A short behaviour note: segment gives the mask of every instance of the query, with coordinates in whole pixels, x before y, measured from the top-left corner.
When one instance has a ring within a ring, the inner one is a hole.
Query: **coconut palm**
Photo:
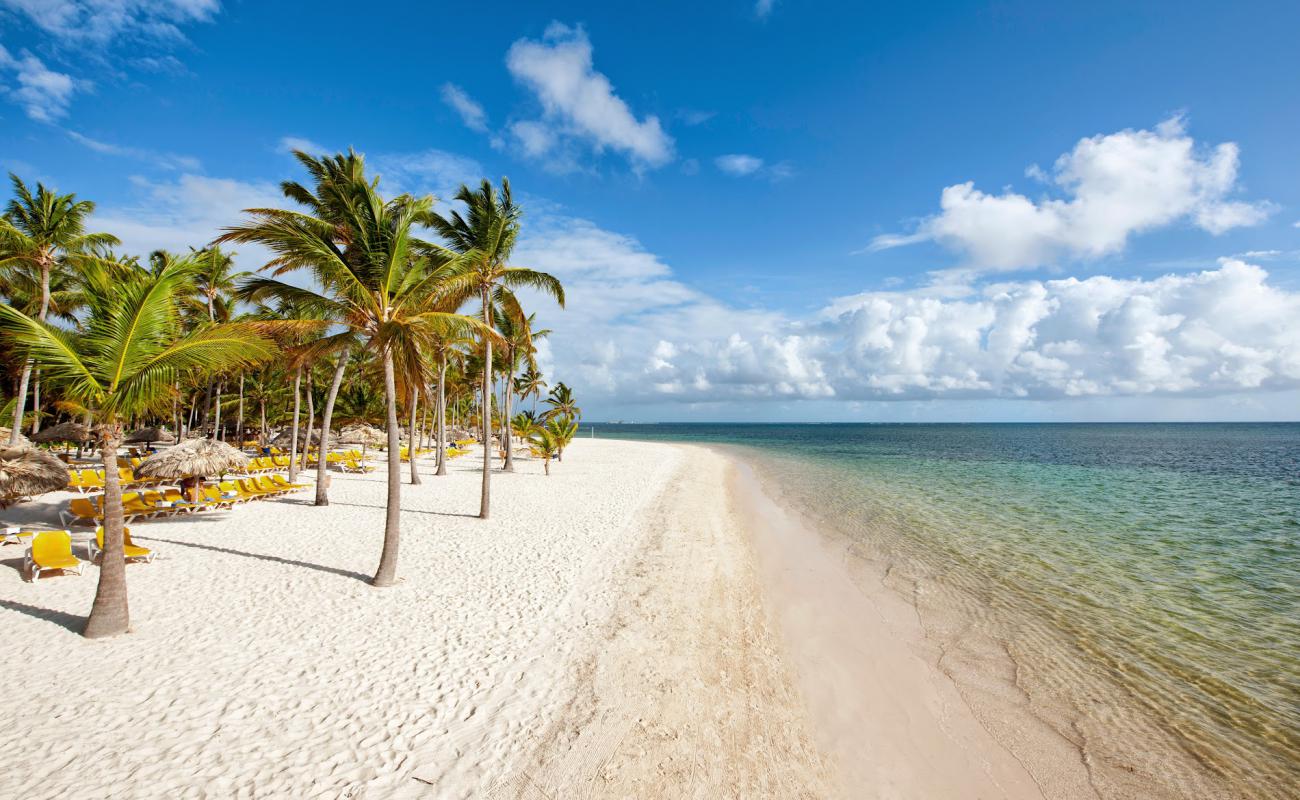
[[[519,395],[521,400],[525,400],[531,396],[534,400],[532,411],[536,415],[536,405],[541,393],[547,386],[543,376],[534,366],[521,374],[515,381],[515,392]]]
[[[557,443],[557,451],[556,456],[557,460],[562,461],[563,452],[577,434],[579,422],[574,418],[561,413],[547,419],[544,427],[553,434]]]
[[[9,176],[15,193],[0,220],[0,273],[19,272],[38,277],[41,300],[36,318],[43,323],[48,317],[52,274],[65,267],[68,256],[92,252],[119,244],[118,239],[106,233],[86,233],[85,224],[95,207],[93,202],[76,199],[75,194],[60,195],[39,183],[34,194],[20,178],[10,172]],[[30,358],[22,369],[13,417],[12,428],[14,433],[21,429],[32,366]],[[17,443],[11,434],[10,444]]]
[[[552,459],[556,457],[561,448],[559,441],[554,431],[548,426],[536,426],[528,435],[528,440],[532,454],[543,459],[544,473],[549,477],[549,466]]]
[[[515,370],[522,364],[528,371],[536,372],[536,342],[552,333],[549,329],[536,329],[534,313],[524,317],[521,313],[501,313],[496,323],[504,341],[504,359],[507,373],[503,394],[502,415],[503,421],[511,419],[512,403],[515,392]],[[504,431],[505,449],[504,471],[513,472],[513,452],[512,441],[507,424]],[[510,303],[517,305],[512,295]]]
[[[438,299],[444,262],[435,258],[435,248],[415,238],[414,227],[433,223],[432,198],[404,195],[385,201],[378,192],[378,181],[365,178],[364,159],[354,152],[319,159],[298,151],[294,154],[315,181],[311,190],[296,182],[284,182],[281,187],[286,197],[307,208],[307,212],[262,208],[246,210],[248,222],[227,229],[217,242],[259,243],[274,254],[265,268],[277,276],[296,270],[309,270],[320,290],[301,288],[272,278],[252,277],[241,284],[240,296],[254,300],[272,296],[293,301],[311,312],[312,319],[326,319],[344,329],[337,337],[355,337],[382,362],[388,441],[388,495],[383,549],[372,584],[386,587],[395,583],[400,534],[400,455],[397,413],[397,374],[419,375],[423,348],[434,335],[445,331],[484,327],[471,318],[431,308]]]
[[[551,407],[545,414],[548,418],[560,415],[571,417],[577,420],[581,415],[581,409],[577,406],[572,390],[562,382],[557,382],[544,402]]]
[[[433,213],[430,221],[456,258],[450,259],[452,273],[447,282],[447,293],[461,300],[477,299],[481,305],[481,318],[485,326],[492,327],[495,319],[493,308],[494,294],[501,300],[500,290],[511,291],[522,288],[530,288],[552,296],[563,308],[564,291],[560,281],[549,274],[507,263],[516,243],[520,226],[521,209],[513,201],[509,181],[503,177],[499,195],[490,181],[484,179],[477,191],[463,185],[454,198],[466,206],[465,216],[453,210],[447,218]],[[484,335],[483,343],[482,411],[486,430],[491,419],[492,337]],[[491,451],[485,440],[483,467],[480,518],[489,518]]]
[[[105,547],[96,596],[83,633],[89,639],[120,634],[130,627],[124,564],[122,495],[116,460],[126,418],[156,413],[170,402],[172,386],[179,373],[211,371],[250,365],[271,355],[273,349],[269,342],[249,326],[237,324],[209,325],[184,334],[179,327],[176,298],[190,287],[193,276],[191,264],[172,264],[155,274],[135,271],[116,285],[115,291],[91,298],[80,334],[50,326],[7,305],[0,305],[0,329],[28,351],[35,364],[60,385],[64,395],[92,410],[98,422],[96,431],[105,473],[104,509]]]

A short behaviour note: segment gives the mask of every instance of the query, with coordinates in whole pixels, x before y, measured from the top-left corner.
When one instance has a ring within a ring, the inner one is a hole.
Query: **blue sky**
[[[276,181],[299,176],[287,147],[362,150],[390,189],[448,194],[462,181],[508,175],[530,210],[518,261],[557,272],[572,289],[569,309],[538,308],[555,333],[542,354],[552,374],[577,386],[591,419],[1294,419],[1300,394],[1300,107],[1295,4],[946,3],[918,4],[747,2],[628,4],[316,4],[306,13],[287,4],[196,0],[0,0],[0,166],[97,201],[99,223],[135,250],[202,244],[247,206],[276,202]],[[242,267],[255,269],[259,253],[244,251]]]

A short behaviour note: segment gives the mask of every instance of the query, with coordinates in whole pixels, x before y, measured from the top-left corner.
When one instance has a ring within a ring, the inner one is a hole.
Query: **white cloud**
[[[1233,142],[1210,147],[1199,146],[1185,133],[1181,118],[1172,118],[1152,130],[1129,130],[1084,139],[1055,162],[1050,180],[1066,197],[1034,199],[1008,190],[996,195],[980,191],[970,182],[948,186],[941,192],[940,213],[924,220],[913,235],[888,234],[874,238],[868,249],[879,250],[930,239],[963,255],[971,269],[1008,270],[1058,263],[1064,260],[1095,258],[1121,252],[1131,235],[1181,222],[1189,222],[1213,234],[1264,221],[1271,208],[1268,203],[1251,203],[1230,199],[1237,188],[1238,148]]]
[[[754,11],[755,15],[761,19],[769,16],[774,9],[777,0],[757,0],[755,4]]]
[[[428,149],[420,152],[397,154],[380,154],[368,162],[382,177],[382,189],[387,194],[406,192],[417,194],[431,193],[444,200],[451,197],[461,184],[476,185],[485,175],[483,167],[473,159],[437,149]]]
[[[454,84],[447,82],[441,88],[441,95],[445,103],[457,112],[465,126],[476,131],[487,132],[487,115],[483,107],[463,90]]]
[[[662,128],[657,117],[650,115],[639,121],[625,101],[616,94],[609,78],[594,69],[591,44],[584,30],[553,22],[546,30],[541,41],[520,39],[511,46],[506,57],[507,66],[512,75],[533,91],[542,106],[544,114],[541,120],[518,122],[511,126],[516,142],[527,156],[542,157],[559,150],[562,162],[569,157],[563,150],[566,143],[583,142],[597,153],[610,149],[624,154],[636,169],[660,167],[674,158],[674,141]]]
[[[301,151],[314,156],[319,156],[323,154],[329,154],[335,151],[308,138],[293,136],[283,136],[277,144],[276,151],[285,154],[289,154],[295,151]]]
[[[513,261],[552,272],[565,281],[569,310],[553,312],[545,301],[529,301],[553,332],[547,353],[556,377],[576,384],[605,408],[658,403],[725,403],[785,400],[892,401],[1163,397],[1203,398],[1268,390],[1300,390],[1300,294],[1270,284],[1265,270],[1231,258],[1212,269],[1151,279],[1088,278],[936,287],[866,293],[834,300],[813,317],[797,318],[769,310],[736,308],[683,284],[666,264],[631,237],[607,231],[587,221],[549,215],[530,225]]]
[[[726,154],[715,158],[715,164],[721,171],[734,176],[743,176],[752,174],[762,168],[764,164],[763,159],[745,154]]]
[[[22,16],[55,39],[56,44],[67,42],[86,42],[104,44],[123,37],[129,37],[162,41],[184,41],[180,26],[188,23],[209,21],[220,10],[219,0],[0,0],[0,7]]]
[[[104,154],[128,158],[153,164],[163,169],[174,170],[197,171],[203,169],[200,161],[196,157],[152,151],[147,149],[118,145],[91,138],[70,129],[67,133],[70,138],[91,150]]]
[[[781,162],[769,165],[761,158],[746,154],[725,154],[714,159],[715,166],[721,171],[734,177],[761,176],[772,182],[778,182],[794,176],[795,172],[793,166],[788,162]]]
[[[157,248],[186,253],[189,247],[202,247],[221,233],[223,228],[241,221],[243,209],[255,207],[285,207],[289,203],[274,184],[183,174],[173,181],[154,182],[138,178],[132,179],[140,198],[135,205],[112,207],[100,206],[91,223],[93,229],[111,232],[121,238],[123,253],[144,255]],[[238,248],[240,269],[256,270],[268,260],[268,252],[254,245],[243,245]]]
[[[16,58],[0,44],[0,75],[12,70],[16,86],[0,86],[0,90],[20,105],[31,119],[43,122],[52,122],[66,115],[73,93],[88,89],[90,85],[67,74],[51,70],[38,58],[25,50]]]

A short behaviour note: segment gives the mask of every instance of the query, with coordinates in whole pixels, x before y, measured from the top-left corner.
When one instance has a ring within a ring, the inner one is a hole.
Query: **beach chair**
[[[259,488],[253,480],[247,478],[238,480],[237,484],[241,492],[245,493],[250,499],[265,499],[270,493],[263,489]]]
[[[254,497],[241,489],[235,482],[227,480],[220,482],[219,487],[222,493],[223,498],[232,503],[242,503],[254,499]]]
[[[78,497],[69,499],[69,509],[60,512],[61,524],[68,525],[81,522],[97,522],[102,519],[102,495],[92,498]]]
[[[104,490],[104,473],[100,470],[89,469],[81,471],[80,492],[85,493]]]
[[[124,520],[128,524],[139,518],[149,518],[161,514],[168,514],[172,513],[170,509],[159,509],[147,503],[141,496],[139,492],[123,492],[122,501]]]
[[[204,486],[201,492],[209,507],[214,507],[220,509],[232,509],[236,499],[224,496],[220,487],[216,486]]]
[[[212,506],[207,502],[195,502],[191,500],[178,488],[171,487],[162,490],[162,498],[164,502],[171,503],[173,508],[185,513],[193,513],[197,511],[206,510]]]
[[[307,483],[291,483],[286,475],[276,474],[269,477],[273,483],[287,491],[294,491],[305,488],[311,485]]]
[[[5,529],[0,536],[0,546],[12,544],[19,544],[17,545],[29,544],[31,539],[35,535],[35,531],[23,530],[16,527]]]
[[[147,563],[151,563],[156,554],[149,548],[135,545],[131,538],[130,529],[124,527],[123,532],[125,561],[129,562],[138,560]],[[104,537],[105,533],[103,527],[97,527],[94,539],[87,539],[87,551],[89,559],[94,562],[99,563],[104,549]]]
[[[29,582],[34,582],[39,578],[42,571],[60,570],[73,572],[80,577],[82,573],[82,561],[76,558],[72,551],[70,531],[65,530],[42,531],[33,536],[31,546],[25,554],[23,568]]]

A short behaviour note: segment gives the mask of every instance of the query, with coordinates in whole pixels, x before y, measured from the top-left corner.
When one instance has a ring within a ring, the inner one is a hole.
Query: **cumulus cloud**
[[[441,86],[441,94],[443,101],[457,113],[466,127],[479,132],[487,132],[487,115],[482,105],[477,102],[458,86],[449,82]]]
[[[1272,208],[1268,203],[1235,200],[1239,155],[1237,144],[1228,142],[1212,147],[1200,146],[1186,133],[1181,118],[1171,118],[1152,130],[1129,130],[1082,139],[1071,151],[1058,158],[1049,177],[1038,170],[1064,197],[1034,199],[1009,190],[999,194],[985,193],[969,181],[942,189],[939,213],[924,220],[914,233],[876,236],[868,250],[879,250],[931,239],[964,256],[971,269],[1009,270],[1053,264],[1072,259],[1088,259],[1122,252],[1130,235],[1186,221],[1212,234],[1263,222]]]
[[[618,96],[608,78],[594,68],[592,44],[583,29],[554,22],[546,30],[541,41],[520,39],[511,46],[505,61],[511,74],[535,94],[543,109],[542,119],[517,122],[510,126],[510,132],[525,155],[541,159],[559,151],[559,166],[568,166],[572,158],[564,149],[579,142],[599,154],[607,149],[622,153],[636,169],[660,167],[674,158],[674,141],[663,129],[657,117],[650,114],[639,120],[625,100]]]
[[[790,400],[882,401],[1155,397],[1210,397],[1251,391],[1300,389],[1300,294],[1272,285],[1264,269],[1233,258],[1202,271],[1145,279],[1101,276],[1002,283],[979,281],[963,285],[865,293],[831,300],[818,314],[800,318],[764,309],[738,309],[678,281],[671,268],[632,237],[602,229],[589,221],[554,216],[534,221],[513,260],[558,274],[567,286],[569,312],[543,312],[547,326],[555,329],[546,352],[553,370],[604,404],[749,402]]]
[[[74,92],[89,88],[89,83],[75,79],[70,75],[49,69],[40,59],[25,50],[16,57],[0,44],[0,76],[12,72],[16,86],[0,86],[0,90],[21,106],[29,118],[42,122],[51,122],[66,116]]]
[[[223,228],[239,221],[245,208],[260,207],[285,207],[288,202],[274,184],[183,174],[172,181],[151,181],[140,178],[131,179],[139,199],[135,204],[119,206],[100,206],[91,223],[93,229],[112,232],[122,240],[124,253],[142,255],[158,248],[187,253],[189,247],[202,247],[220,234]],[[241,269],[256,269],[269,260],[269,253],[256,245],[241,245],[238,252]]]
[[[220,9],[219,0],[0,0],[0,7],[23,17],[38,28],[63,42],[84,42],[104,44],[123,37],[164,41],[184,41],[181,25],[211,20]]]

